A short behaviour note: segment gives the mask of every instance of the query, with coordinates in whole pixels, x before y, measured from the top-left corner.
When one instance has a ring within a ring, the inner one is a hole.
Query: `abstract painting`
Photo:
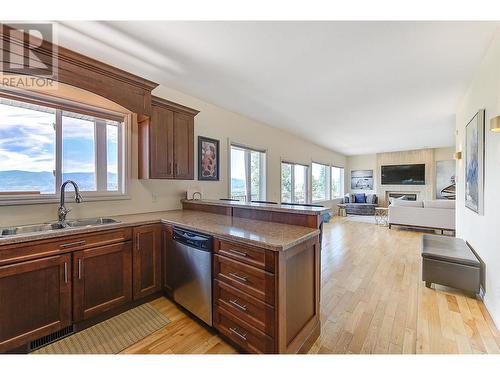
[[[465,206],[478,214],[482,215],[484,207],[484,195],[483,197],[484,182],[484,110],[479,110],[466,127],[465,162]]]
[[[373,170],[352,170],[351,173],[351,189],[362,190],[373,190]]]
[[[456,160],[443,160],[436,162],[436,199],[441,199],[456,200]]]
[[[213,181],[219,181],[219,140],[198,136],[198,180]]]

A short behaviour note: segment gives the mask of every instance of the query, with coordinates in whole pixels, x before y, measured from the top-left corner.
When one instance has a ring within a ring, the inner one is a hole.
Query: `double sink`
[[[4,237],[25,234],[23,235],[39,232],[44,232],[58,230],[62,230],[70,228],[97,226],[119,223],[119,221],[111,218],[100,217],[96,218],[92,218],[75,220],[67,220],[65,225],[59,222],[25,225],[10,227],[0,228],[0,237]]]

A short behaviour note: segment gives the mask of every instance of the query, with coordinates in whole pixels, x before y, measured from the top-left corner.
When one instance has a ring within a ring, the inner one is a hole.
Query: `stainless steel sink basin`
[[[26,225],[14,227],[0,228],[0,236],[10,236],[14,235],[27,234],[31,233],[48,231],[60,229],[64,228],[58,223],[46,223],[44,224],[40,224]]]
[[[56,222],[52,223],[25,225],[12,227],[0,228],[0,237],[10,236],[34,233],[39,232],[43,232],[57,230],[63,230],[67,228],[71,228],[89,226],[97,226],[109,224],[120,223],[116,219],[99,217],[98,218],[94,218],[75,220],[71,220],[66,222],[67,226],[63,227],[60,223]]]
[[[71,220],[66,222],[69,227],[95,226],[97,226],[109,224],[119,223],[119,221],[115,220],[116,219],[99,217],[97,218],[82,219],[76,220]]]

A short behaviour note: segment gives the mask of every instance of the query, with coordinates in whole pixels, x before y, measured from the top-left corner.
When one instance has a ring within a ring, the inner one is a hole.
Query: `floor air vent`
[[[29,344],[29,348],[28,349],[30,352],[52,343],[60,339],[73,333],[74,329],[73,325],[71,325],[60,330],[33,341]]]

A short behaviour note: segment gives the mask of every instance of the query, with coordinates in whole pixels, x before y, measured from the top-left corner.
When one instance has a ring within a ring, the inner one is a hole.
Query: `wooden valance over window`
[[[63,83],[89,91],[108,99],[136,113],[140,116],[151,116],[151,92],[158,84],[96,60],[62,47],[56,46],[49,42],[37,40],[39,43],[33,46],[28,43],[28,34],[5,25],[1,25],[0,33],[2,53],[2,73],[21,75],[19,68],[24,65],[29,66],[40,66],[39,75],[43,77],[44,73],[50,73],[57,63],[57,69],[56,80]],[[17,66],[12,64],[12,61],[19,62]],[[31,42],[37,38],[29,36]],[[10,62],[5,63],[8,57]]]

